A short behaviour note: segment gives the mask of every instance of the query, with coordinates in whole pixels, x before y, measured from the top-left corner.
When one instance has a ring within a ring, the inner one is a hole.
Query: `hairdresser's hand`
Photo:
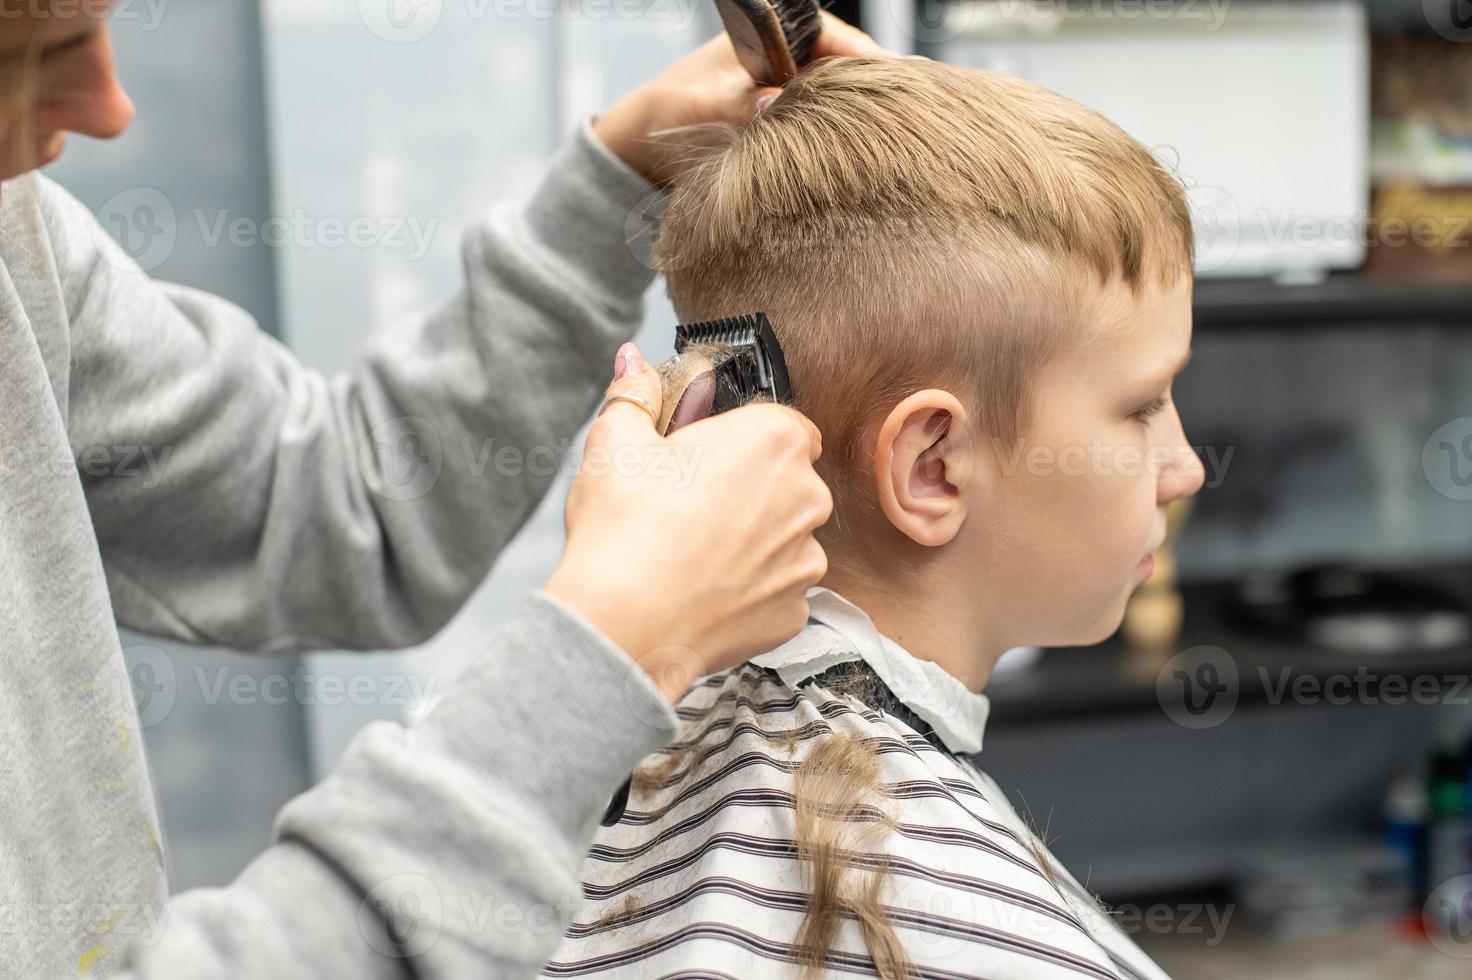
[[[679,158],[663,153],[648,139],[652,132],[691,124],[716,122],[744,125],[781,89],[756,85],[739,62],[729,37],[723,32],[623,99],[593,124],[596,134],[614,153],[656,185],[663,187],[677,179],[682,168]],[[896,52],[886,50],[865,33],[824,11],[822,32],[814,47],[813,59],[839,55],[897,56]]]
[[[567,547],[545,590],[592,622],[636,661],[673,703],[699,677],[732,667],[791,638],[804,626],[808,610],[805,593],[826,574],[827,559],[812,533],[831,515],[832,496],[811,465],[821,452],[821,438],[814,424],[790,408],[769,404],[748,406],[685,426],[666,439],[658,435],[650,415],[635,403],[613,402],[593,424],[567,504]],[[619,352],[623,373],[608,390],[645,399],[657,414],[661,406],[661,382],[630,343]]]

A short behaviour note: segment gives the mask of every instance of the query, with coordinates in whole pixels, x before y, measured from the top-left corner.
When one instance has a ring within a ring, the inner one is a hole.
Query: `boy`
[[[1162,977],[1018,818],[997,786],[976,768],[989,703],[981,692],[999,655],[1015,645],[1088,645],[1110,636],[1164,536],[1166,504],[1200,489],[1203,473],[1168,394],[1190,354],[1191,228],[1180,185],[1145,149],[1097,114],[1019,79],[931,62],[840,59],[796,78],[750,130],[722,139],[675,189],[658,247],[682,321],[765,310],[783,342],[797,402],[825,437],[820,469],[835,497],[834,519],[819,533],[831,563],[803,634],[747,666],[698,683],[681,702],[682,737],[635,772],[626,808],[598,837],[584,873],[588,901],[545,973],[763,977],[833,972],[890,977]]]

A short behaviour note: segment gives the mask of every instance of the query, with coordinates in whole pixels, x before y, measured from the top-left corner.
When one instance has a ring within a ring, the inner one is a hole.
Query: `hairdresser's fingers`
[[[826,573],[826,555],[814,534],[832,518],[833,500],[831,492],[822,479],[809,469],[805,475],[793,476],[786,488],[787,498],[781,505],[783,516],[779,531],[773,532],[774,548],[769,559],[776,565],[787,569],[800,580],[797,584],[813,585]]]
[[[615,357],[614,380],[606,390],[604,402],[597,421],[589,433],[589,442],[601,442],[608,439],[621,440],[637,434],[647,435],[656,429],[662,410],[662,387],[660,375],[652,366],[646,364],[637,346],[631,341],[621,347]]]
[[[753,90],[748,98],[752,109],[749,116],[755,116],[764,112],[781,93],[783,89],[775,87],[761,87]]]
[[[761,425],[774,441],[773,449],[792,448],[805,450],[810,462],[816,462],[822,455],[822,435],[816,425],[803,414],[789,407],[768,402],[759,402],[743,406],[717,417],[725,425],[741,425],[749,430]]]
[[[822,437],[821,432],[813,422],[801,413],[786,407],[781,409],[791,416],[799,425],[809,444],[810,461],[815,462],[822,456]]]
[[[820,12],[822,19],[821,33],[814,44],[811,59],[833,56],[861,56],[898,57],[899,53],[883,47],[867,33],[824,10]]]
[[[799,541],[795,558],[791,567],[797,579],[797,587],[805,591],[819,584],[826,575],[829,567],[826,552],[820,543],[811,535]]]

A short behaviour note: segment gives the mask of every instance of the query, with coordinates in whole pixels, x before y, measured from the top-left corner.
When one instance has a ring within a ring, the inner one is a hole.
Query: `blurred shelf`
[[[1233,582],[1217,582],[1183,585],[1184,621],[1172,653],[1206,645],[1226,649],[1237,669],[1237,709],[1272,703],[1272,685],[1281,687],[1284,669],[1290,669],[1293,677],[1338,678],[1365,669],[1381,684],[1387,678],[1436,678],[1438,691],[1467,698],[1467,679],[1472,670],[1472,645],[1380,656],[1358,655],[1286,637],[1278,638],[1247,632],[1232,623],[1224,610]],[[1065,723],[1107,717],[1152,715],[1165,719],[1156,686],[1164,658],[1140,656],[1126,649],[1118,634],[1095,646],[1046,648],[1030,668],[996,677],[984,689],[991,703],[991,719],[999,724]],[[1421,580],[1463,596],[1472,609],[1472,565],[1446,565],[1397,571],[1402,578]],[[1328,699],[1320,699],[1318,707],[1335,707]]]
[[[1465,980],[1469,972],[1467,960],[1444,952],[1400,923],[1370,923],[1325,935],[1291,938],[1270,936],[1245,923],[1239,914],[1225,920],[1219,933],[1200,925],[1195,931],[1137,929],[1133,937],[1169,975],[1204,980],[1301,980],[1332,977],[1336,980],[1383,980],[1389,976],[1420,980]],[[1219,915],[1238,911],[1233,905],[1218,908]]]
[[[1424,0],[1362,0],[1367,12],[1367,22],[1371,31],[1405,33],[1438,37],[1427,21]],[[1190,11],[1193,0],[1176,0],[1176,5],[1184,11]],[[939,0],[942,5],[961,5],[973,2],[973,0]],[[1288,0],[1292,2],[1308,5],[1321,0]],[[873,30],[872,19],[863,23],[868,30]],[[923,28],[933,24],[922,24],[917,36],[924,37]],[[1082,3],[1077,3],[1073,9],[1081,11],[1086,9]],[[999,0],[990,0],[999,5]]]
[[[1227,280],[1197,279],[1194,297],[1194,323],[1201,328],[1232,327],[1274,329],[1318,326],[1427,324],[1449,326],[1472,326],[1472,282],[1413,282],[1375,279],[1354,273],[1338,273],[1311,285],[1284,285],[1268,279]]]

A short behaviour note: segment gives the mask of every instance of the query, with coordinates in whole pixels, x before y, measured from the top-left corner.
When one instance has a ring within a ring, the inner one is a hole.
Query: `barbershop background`
[[[1193,363],[1175,393],[1209,482],[1190,507],[1173,512],[1169,556],[1136,595],[1121,633],[1099,647],[1014,651],[988,689],[994,708],[982,764],[1144,946],[1182,978],[1466,977],[1472,969],[1468,773],[1472,758],[1472,113],[1472,13],[1463,0],[1083,0],[849,0],[834,7],[893,47],[1022,75],[1102,110],[1172,163],[1188,184],[1200,242]],[[493,2],[489,0],[119,0],[114,29],[140,122],[118,146],[79,142],[54,172],[155,275],[213,290],[240,303],[316,368],[341,370],[368,331],[457,288],[459,231],[498,200],[529,194],[552,150],[574,125],[716,31],[713,11],[700,0]],[[125,637],[161,804],[173,886],[224,884],[268,841],[273,812],[329,769],[349,737],[367,721],[422,713],[522,593],[543,581],[560,549],[561,482],[466,610],[436,641],[410,653],[263,658]],[[651,358],[670,349],[674,316],[655,285],[641,342]]]

